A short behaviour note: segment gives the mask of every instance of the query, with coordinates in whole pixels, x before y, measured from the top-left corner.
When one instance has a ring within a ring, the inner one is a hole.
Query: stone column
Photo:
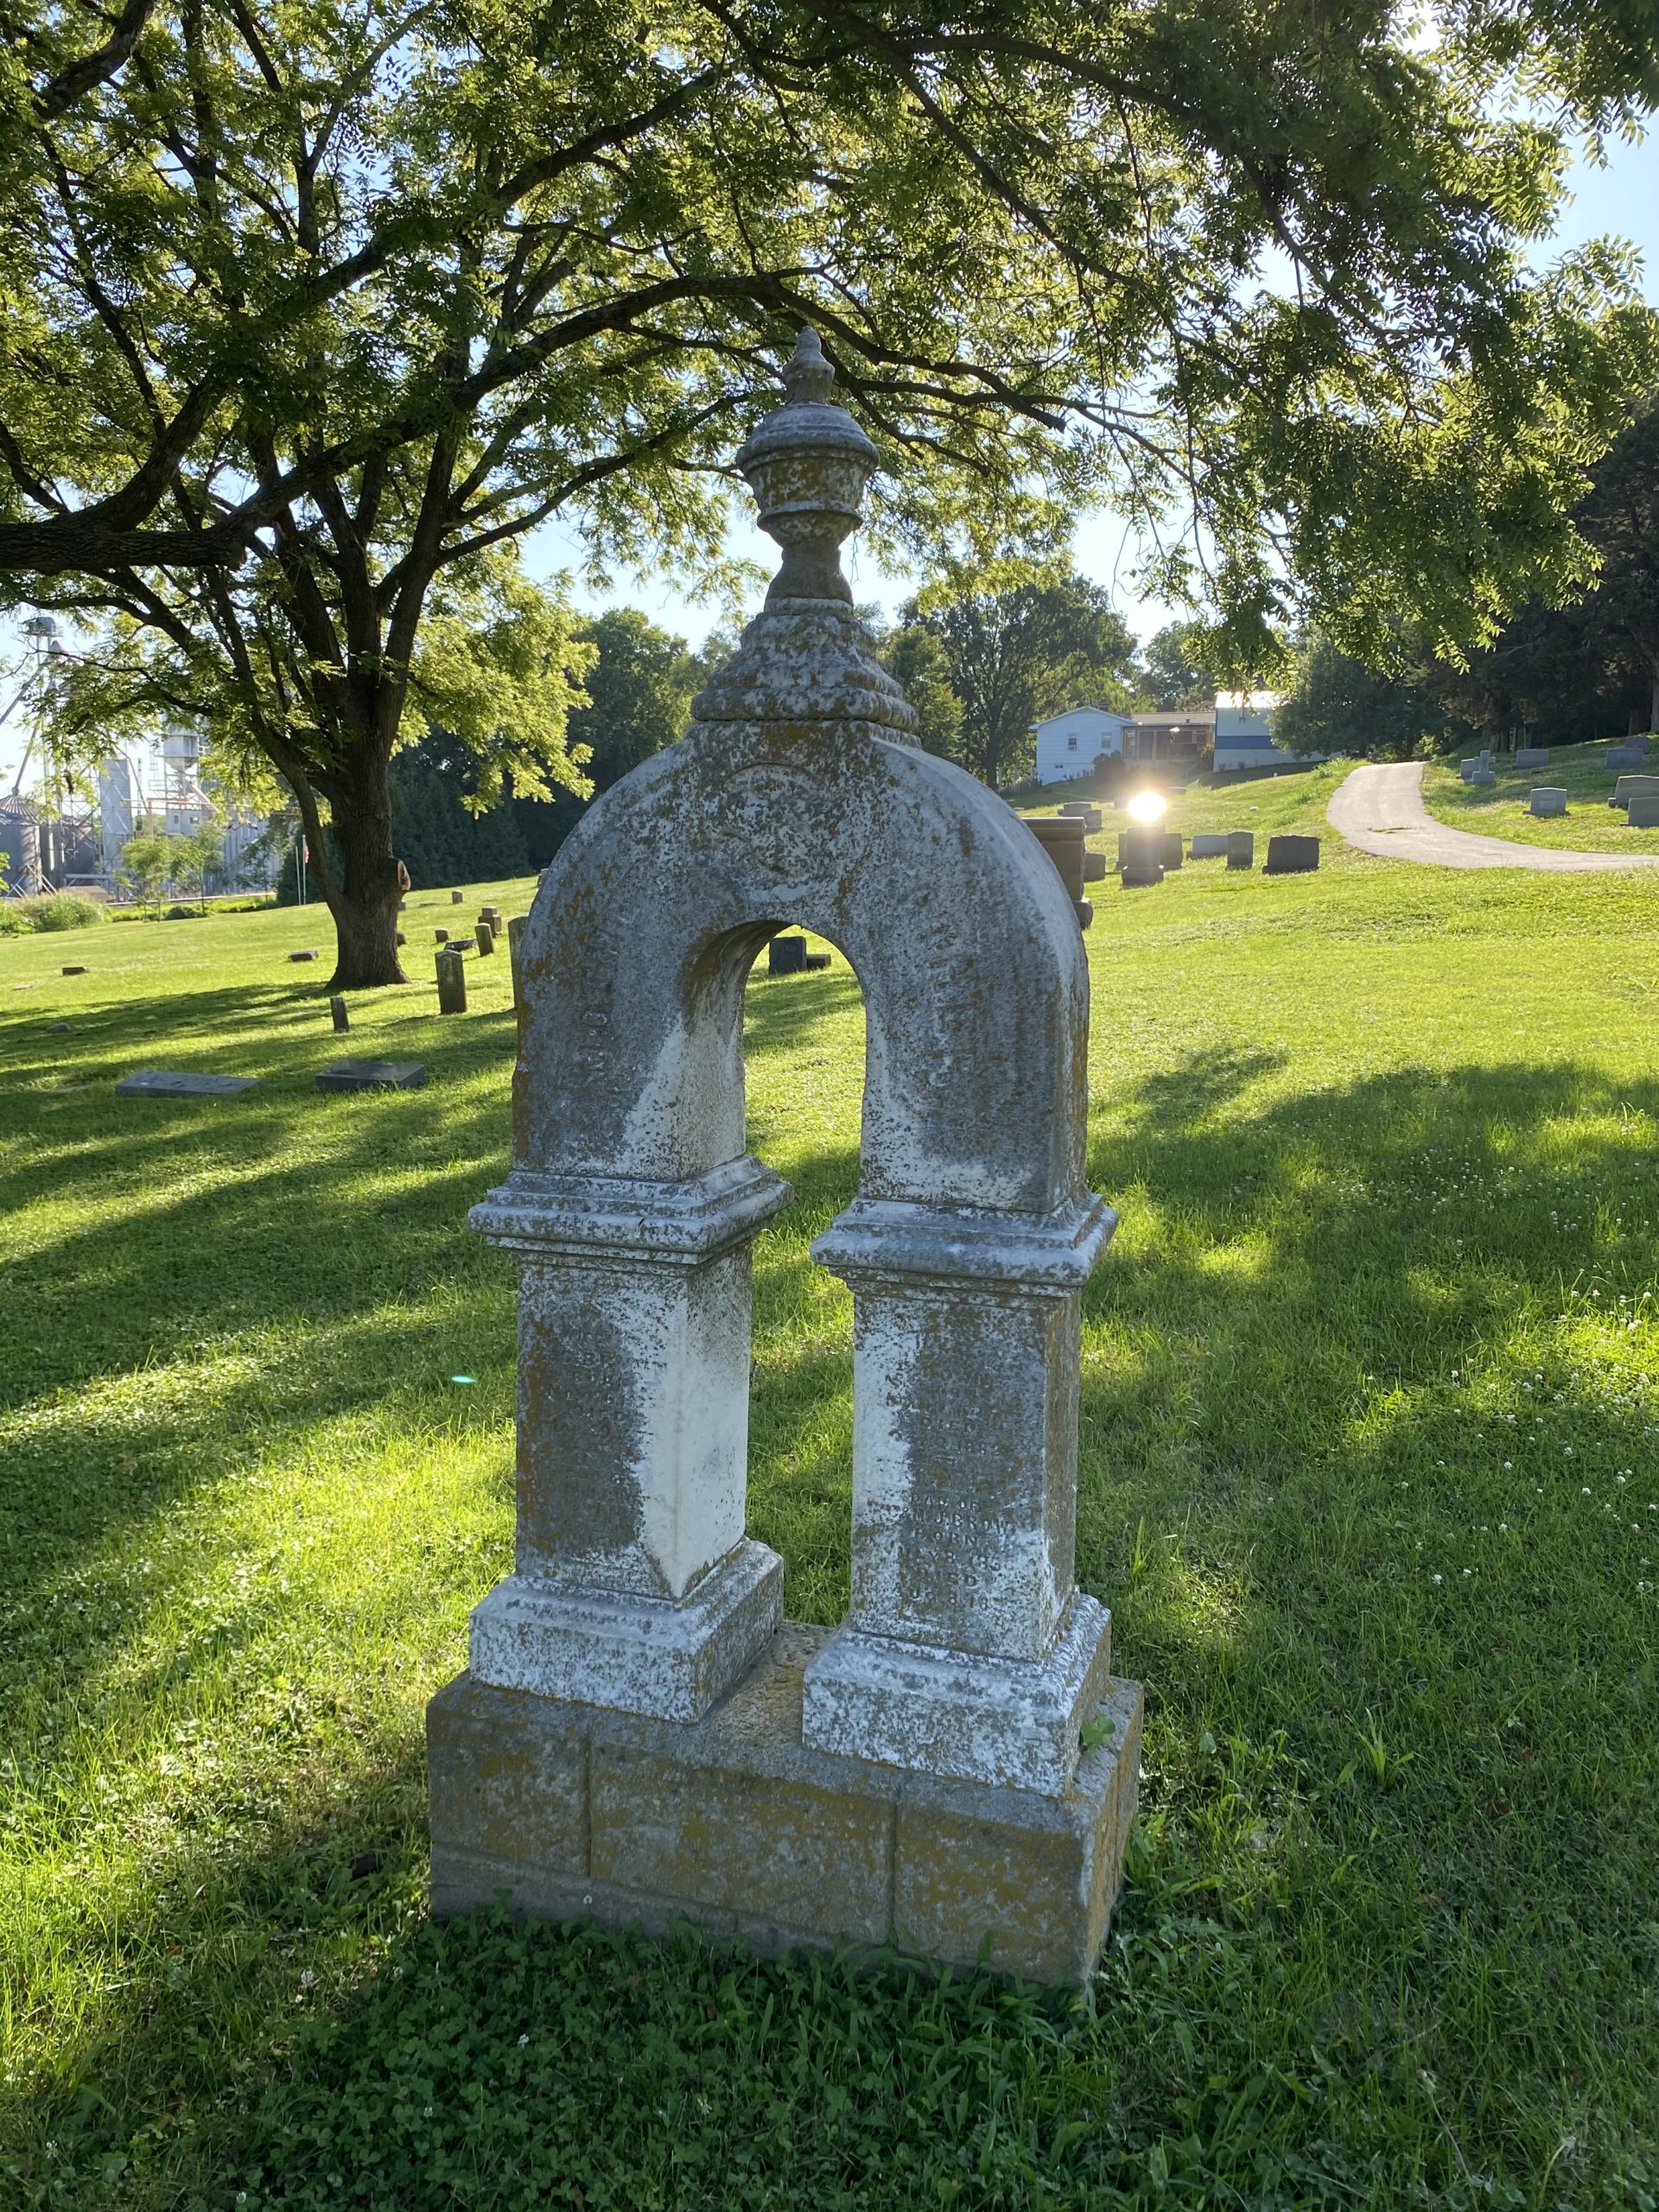
[[[680,1183],[518,1173],[472,1211],[472,1224],[520,1260],[518,1529],[515,1573],[474,1611],[470,1669],[480,1682],[673,1719],[696,1720],[763,1648],[780,1620],[782,1567],[773,1553],[744,1536],[750,1332],[750,1243],[760,1227],[789,1201],[789,1185],[748,1156]]]
[[[852,1605],[845,1624],[805,1671],[804,1741],[825,1751],[1058,1795],[1076,1770],[1080,1728],[1099,1701],[1109,1673],[1109,1615],[1073,1585],[1081,1287],[1116,1225],[1112,1211],[1090,1193],[1043,1217],[860,1199],[815,1242],[813,1254],[855,1290]]]

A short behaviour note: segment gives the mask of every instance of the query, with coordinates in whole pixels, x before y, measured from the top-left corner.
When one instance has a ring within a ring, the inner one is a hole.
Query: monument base
[[[715,1942],[737,1939],[760,1952],[891,1946],[941,1964],[986,1967],[1040,1983],[1080,1983],[1092,1971],[1109,1921],[1136,1800],[1142,1704],[1139,1684],[1109,1681],[1098,1713],[1111,1727],[1058,1797],[936,1777],[807,1747],[802,1737],[803,1671],[832,1632],[791,1624],[779,1630],[734,1688],[700,1721],[653,1719],[485,1684],[463,1674],[428,1707],[433,1912],[442,1916],[504,1900],[513,1911],[543,1918],[593,1917],[658,1935],[688,1920]]]

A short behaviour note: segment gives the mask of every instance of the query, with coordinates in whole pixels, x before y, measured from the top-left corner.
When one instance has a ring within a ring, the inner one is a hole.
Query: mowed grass
[[[424,1922],[423,1700],[463,1664],[467,1611],[510,1564],[514,1300],[510,1265],[465,1228],[465,1210],[506,1167],[512,1030],[505,957],[469,965],[473,1011],[438,1020],[425,938],[454,922],[446,893],[410,901],[411,988],[357,1003],[344,1041],[293,947],[328,944],[321,917],[270,912],[0,943],[0,2206],[26,2208],[1651,2208],[1659,2198],[1659,1391],[1655,1371],[1659,889],[1645,879],[1466,875],[1363,859],[1327,844],[1319,875],[1270,880],[1192,863],[1154,893],[1094,887],[1091,1174],[1122,1225],[1085,1299],[1078,1572],[1115,1610],[1116,1664],[1148,1688],[1141,1821],[1108,1955],[1083,1999],[807,1961],[766,1965],[596,1931]],[[841,962],[825,976],[753,981],[748,1001],[752,1141],[798,1194],[757,1249],[751,1526],[785,1555],[791,1611],[834,1620],[847,1592],[850,1302],[805,1246],[855,1188],[863,1016]],[[1237,828],[1246,803],[1314,827],[1335,772],[1185,798],[1193,827]],[[260,1090],[219,1102],[116,1100],[116,1076],[144,1064],[256,1073]],[[312,1078],[340,1050],[427,1060],[422,1093],[325,1099]]]
[[[1518,842],[1568,849],[1659,858],[1659,830],[1630,829],[1624,810],[1608,806],[1619,772],[1607,765],[1606,755],[1617,740],[1551,747],[1548,768],[1530,771],[1516,769],[1512,755],[1495,754],[1491,765],[1498,780],[1491,788],[1465,785],[1456,766],[1428,765],[1424,777],[1423,795],[1427,811],[1450,826]],[[1529,791],[1540,785],[1567,790],[1567,810],[1566,816],[1536,820],[1529,814]]]

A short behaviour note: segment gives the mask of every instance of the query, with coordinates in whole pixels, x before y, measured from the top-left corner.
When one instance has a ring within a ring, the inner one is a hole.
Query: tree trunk
[[[408,982],[400,964],[397,940],[400,886],[392,843],[391,807],[386,761],[378,757],[365,766],[351,785],[333,792],[333,831],[340,860],[340,881],[325,891],[337,932],[337,963],[327,987],[330,992],[374,988]]]

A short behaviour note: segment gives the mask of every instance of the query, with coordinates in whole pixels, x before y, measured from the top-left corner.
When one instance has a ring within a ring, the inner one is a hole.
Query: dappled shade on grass
[[[1116,1666],[1149,1688],[1143,1823],[1103,1973],[1084,2005],[825,1964],[739,1965],[596,1932],[424,1926],[423,1701],[463,1661],[466,1613],[511,1559],[513,1276],[463,1218],[505,1166],[512,1022],[504,962],[479,969],[467,1020],[439,1022],[429,983],[353,1007],[364,1052],[429,1062],[423,1093],[322,1100],[310,1084],[334,1049],[324,998],[281,969],[308,925],[292,913],[101,931],[90,976],[60,979],[64,940],[2,947],[0,1682],[7,1713],[0,1810],[0,2200],[26,2206],[780,2207],[1525,2204],[1639,2204],[1654,2189],[1655,1595],[1654,1179],[1659,1097],[1643,1019],[1659,976],[1649,891],[1624,881],[1470,878],[1347,858],[1314,880],[1185,871],[1151,896],[1097,902],[1090,1173],[1123,1224],[1085,1300],[1079,1578],[1115,1608]],[[748,995],[751,1141],[798,1195],[757,1247],[750,1527],[785,1554],[791,1612],[832,1620],[846,1603],[851,1300],[805,1248],[855,1187],[862,1005],[842,963],[827,976],[755,980]],[[115,1075],[157,1058],[259,1075],[241,1100],[115,1101]]]

